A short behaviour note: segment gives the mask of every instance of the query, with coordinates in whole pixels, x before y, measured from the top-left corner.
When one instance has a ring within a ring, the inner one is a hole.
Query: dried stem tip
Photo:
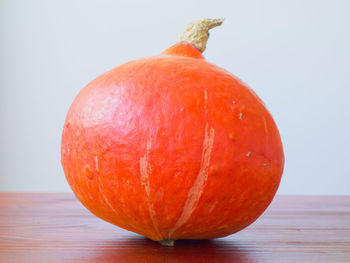
[[[165,240],[161,240],[159,243],[164,246],[168,246],[173,247],[174,245],[174,240],[172,239],[163,239]]]
[[[178,42],[187,42],[191,44],[201,51],[202,53],[205,50],[207,41],[209,37],[209,30],[215,27],[219,26],[223,23],[224,19],[202,19],[204,20],[199,20],[188,24],[184,31],[180,36],[177,41]]]

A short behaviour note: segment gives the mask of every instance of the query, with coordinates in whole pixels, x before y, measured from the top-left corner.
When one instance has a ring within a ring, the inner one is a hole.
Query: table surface
[[[71,193],[0,193],[0,263],[15,262],[346,262],[350,263],[350,196],[277,196],[264,214],[254,223],[243,231],[225,238],[202,241],[176,241],[175,247],[165,247],[136,234],[124,230],[103,221],[89,213]]]

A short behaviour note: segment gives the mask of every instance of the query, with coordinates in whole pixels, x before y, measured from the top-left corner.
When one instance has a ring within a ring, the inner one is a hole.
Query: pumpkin
[[[81,90],[70,107],[64,125],[61,148],[61,160],[66,178],[74,193],[84,206],[95,215],[122,228],[143,235],[164,245],[173,245],[175,239],[207,239],[227,236],[243,229],[256,220],[270,204],[278,188],[283,170],[284,158],[280,135],[273,118],[257,95],[236,77],[227,71],[205,60],[202,54],[205,48],[209,29],[222,24],[222,19],[205,19],[191,23],[180,37],[178,42],[159,55],[138,59],[116,67],[98,77]]]

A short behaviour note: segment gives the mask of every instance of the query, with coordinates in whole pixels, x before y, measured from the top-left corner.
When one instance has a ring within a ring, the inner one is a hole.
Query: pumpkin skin
[[[156,241],[183,239],[206,239],[226,236],[241,230],[256,220],[270,204],[279,186],[284,164],[283,148],[278,130],[272,117],[262,102],[255,93],[230,73],[206,61],[195,47],[187,43],[178,43],[157,56],[138,59],[114,68],[94,80],[81,90],[71,106],[67,115],[62,135],[61,158],[66,178],[76,196],[88,210],[102,219],[125,229],[138,233]]]

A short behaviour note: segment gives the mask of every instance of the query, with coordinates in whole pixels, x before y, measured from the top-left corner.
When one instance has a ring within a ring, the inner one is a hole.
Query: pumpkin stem
[[[219,26],[223,23],[224,19],[212,19],[206,18],[208,19],[204,19],[193,22],[187,25],[187,26],[183,32],[178,39],[177,42],[187,42],[194,46],[203,53],[206,47],[206,44],[208,40],[209,36],[209,30],[215,27]]]
[[[158,242],[160,243],[160,244],[164,246],[168,246],[173,247],[174,245],[174,241],[175,243],[174,239],[164,239]]]

